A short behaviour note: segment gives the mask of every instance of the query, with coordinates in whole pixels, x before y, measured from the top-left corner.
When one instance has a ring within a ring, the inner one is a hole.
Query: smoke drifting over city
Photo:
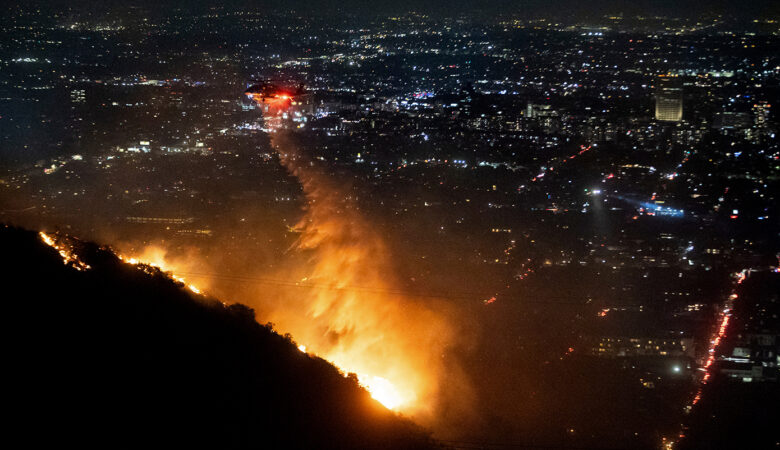
[[[118,243],[118,249],[126,260],[153,264],[201,291],[218,293],[218,298],[242,303],[254,308],[262,320],[272,323],[278,332],[292,335],[302,351],[317,355],[333,363],[346,374],[355,373],[360,383],[381,403],[424,424],[457,434],[457,427],[441,418],[457,424],[475,424],[480,420],[473,412],[474,403],[472,383],[461,368],[457,352],[473,346],[466,341],[474,336],[473,325],[465,314],[437,297],[399,289],[394,263],[379,226],[363,215],[357,199],[352,197],[353,186],[333,180],[314,160],[302,153],[294,135],[277,131],[270,135],[270,144],[279,158],[279,162],[301,185],[306,201],[300,221],[286,230],[297,237],[273,269],[252,270],[251,260],[227,261],[219,256],[220,250],[231,244],[212,243],[216,255],[206,255],[197,247],[169,248],[137,242]]]
[[[428,305],[416,301],[393,287],[398,285],[388,250],[377,227],[363,216],[357,203],[350,198],[350,190],[342,188],[322,174],[309,158],[299,152],[293,137],[282,134],[273,134],[270,141],[280,155],[281,163],[301,182],[307,202],[306,212],[295,228],[301,234],[293,249],[307,255],[310,263],[303,271],[301,282],[311,288],[289,290],[281,295],[269,317],[283,331],[288,331],[310,350],[333,362],[345,371],[357,373],[360,380],[386,405],[418,416],[429,424],[435,416],[436,397],[448,386],[457,390],[448,395],[458,395],[464,404],[458,405],[463,411],[467,409],[470,393],[457,366],[446,367],[445,356],[457,343],[457,329],[447,321],[446,310],[434,302]],[[290,280],[290,273],[279,273],[278,277]]]
[[[780,13],[775,2],[512,2],[429,1],[290,4],[179,2],[21,5],[0,18],[0,236],[9,245],[8,283],[33,287],[34,296],[8,300],[21,324],[65,310],[74,327],[33,327],[48,343],[56,334],[87,349],[72,359],[58,347],[42,356],[77,375],[81,391],[114,393],[105,411],[119,411],[133,399],[115,389],[140,373],[151,390],[142,403],[205,417],[203,404],[221,411],[215,422],[215,448],[235,442],[276,448],[315,447],[337,435],[333,448],[599,448],[616,449],[775,448],[780,440],[770,406],[778,401],[780,193]],[[172,435],[197,428],[182,418],[176,432],[164,426],[161,412],[137,429]],[[198,371],[177,399],[165,397],[166,382]],[[128,431],[105,415],[100,432],[113,437]],[[119,369],[87,377],[105,354]],[[52,286],[24,276],[38,261]],[[38,355],[38,347],[18,338],[17,355]],[[312,432],[291,433],[284,427],[262,442],[281,421]],[[111,306],[111,316],[99,321],[101,301]]]

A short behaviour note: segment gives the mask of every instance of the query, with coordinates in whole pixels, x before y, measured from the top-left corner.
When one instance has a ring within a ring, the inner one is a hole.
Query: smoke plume
[[[443,360],[449,348],[456,340],[455,330],[439,309],[442,305],[426,305],[413,298],[398,294],[388,251],[380,233],[361,214],[349,189],[330,178],[314,163],[298,151],[293,136],[276,132],[271,138],[283,164],[301,183],[307,202],[305,213],[296,228],[301,233],[293,251],[304,252],[308,257],[308,272],[301,278],[310,289],[288,290],[274,310],[269,312],[271,319],[281,331],[288,332],[307,349],[327,359],[346,371],[355,373],[378,400],[414,417],[424,423],[431,423],[443,382],[450,378],[454,386],[460,383],[461,376]],[[464,388],[458,395],[468,397],[468,390]]]

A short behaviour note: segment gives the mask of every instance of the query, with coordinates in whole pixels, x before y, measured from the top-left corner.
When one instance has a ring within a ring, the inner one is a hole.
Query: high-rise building
[[[527,103],[527,109],[525,115],[528,118],[546,117],[554,113],[551,110],[551,105],[546,105]]]
[[[754,114],[754,123],[755,127],[759,129],[763,129],[767,127],[768,123],[768,118],[771,106],[767,101],[761,101],[753,105],[752,110]]]
[[[746,128],[746,137],[752,142],[759,143],[772,133],[771,125],[769,119],[771,105],[766,101],[761,101],[756,103],[752,106],[753,120],[752,127]]]
[[[747,113],[739,112],[722,112],[716,114],[714,119],[713,128],[724,130],[742,130],[751,126],[750,117]]]
[[[661,121],[678,122],[682,120],[683,110],[683,93],[682,84],[677,77],[661,76],[657,78],[655,97],[655,119]]]

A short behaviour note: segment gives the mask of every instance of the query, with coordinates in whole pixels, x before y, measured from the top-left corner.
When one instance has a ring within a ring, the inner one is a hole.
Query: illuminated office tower
[[[682,84],[677,77],[662,76],[657,78],[655,101],[655,119],[661,121],[678,122],[682,119],[683,109],[683,93]]]
[[[771,105],[766,101],[761,101],[753,105],[752,110],[754,118],[753,127],[749,130],[751,135],[750,140],[756,143],[760,142],[767,136],[771,134],[769,118]]]

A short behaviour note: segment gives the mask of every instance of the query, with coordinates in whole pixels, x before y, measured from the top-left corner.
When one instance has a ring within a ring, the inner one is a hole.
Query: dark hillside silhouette
[[[407,420],[383,408],[358,386],[355,377],[344,377],[330,363],[298,351],[293,341],[256,322],[253,310],[240,304],[226,307],[216,300],[196,299],[187,290],[161,273],[149,274],[122,263],[112,253],[90,243],[79,243],[79,254],[93,269],[81,272],[65,265],[55,250],[42,243],[36,232],[0,226],[3,320],[5,356],[4,408],[12,418],[4,426],[27,447],[46,445],[114,448],[118,446],[160,447],[369,449],[433,448],[429,435]]]

